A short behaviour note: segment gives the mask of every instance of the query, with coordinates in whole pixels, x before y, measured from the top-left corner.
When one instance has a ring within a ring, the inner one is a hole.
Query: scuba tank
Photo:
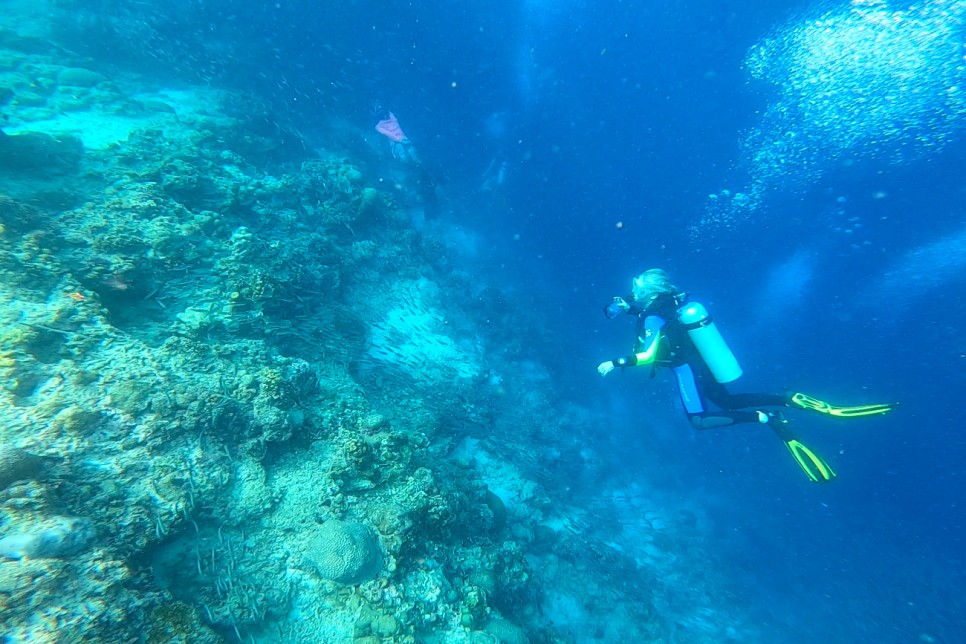
[[[716,381],[720,383],[729,383],[739,378],[742,374],[742,370],[734,355],[715,326],[710,315],[707,310],[702,304],[695,302],[689,302],[680,307],[677,312],[677,318],[687,332],[701,357],[709,368]]]

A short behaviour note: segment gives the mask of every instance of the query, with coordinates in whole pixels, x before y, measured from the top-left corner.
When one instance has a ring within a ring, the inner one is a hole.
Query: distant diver
[[[387,111],[379,115],[380,119],[375,127],[377,132],[389,139],[391,152],[394,157],[403,161],[418,163],[418,159],[411,142],[405,134],[401,127],[397,118],[391,111]]]
[[[440,204],[437,192],[443,178],[442,172],[431,170],[418,156],[414,146],[403,130],[395,114],[378,103],[374,103],[371,114],[378,120],[374,130],[389,140],[392,156],[399,161],[407,176],[406,183],[411,190],[411,194],[417,198],[424,208],[426,216],[433,217],[438,213]]]
[[[654,369],[659,366],[671,368],[675,374],[684,408],[693,428],[709,429],[743,423],[765,424],[773,430],[810,480],[819,483],[830,482],[837,474],[826,461],[796,438],[781,411],[768,411],[767,407],[789,407],[812,411],[839,418],[850,418],[885,414],[893,410],[898,404],[874,404],[844,407],[833,405],[803,393],[773,394],[753,393],[731,394],[725,385],[738,379],[743,372],[732,352],[713,323],[705,307],[676,288],[665,271],[654,268],[646,271],[632,280],[632,291],[626,298],[616,297],[604,308],[609,320],[626,313],[637,316],[637,338],[632,355],[602,362],[597,370],[603,377],[618,367],[650,365]],[[708,400],[721,409],[708,411]]]
[[[495,191],[503,187],[506,181],[508,169],[507,160],[494,157],[490,162],[483,174],[480,189],[483,192]]]

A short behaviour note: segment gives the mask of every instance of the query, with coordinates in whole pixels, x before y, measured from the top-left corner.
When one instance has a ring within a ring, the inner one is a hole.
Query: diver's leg
[[[759,393],[750,393],[728,394],[727,404],[721,406],[727,409],[737,409],[767,407],[782,407],[786,406],[787,398],[783,395]]]
[[[724,384],[717,382],[707,368],[701,365],[694,372],[694,377],[698,388],[706,398],[722,409],[730,411],[751,408],[774,407],[782,407],[786,405],[787,398],[781,395],[758,393],[748,393],[734,394],[730,392]]]
[[[729,410],[712,412],[706,411],[705,400],[705,393],[707,382],[696,377],[694,370],[688,363],[674,368],[674,372],[676,377],[682,402],[692,426],[698,429],[709,429],[741,423],[756,423],[760,422],[758,413],[754,411],[741,411]]]
[[[752,411],[745,411],[739,410],[735,411],[707,412],[695,414],[689,414],[689,419],[693,427],[700,430],[711,429],[738,424],[749,423],[760,423],[758,412]]]
[[[709,429],[743,423],[767,424],[780,439],[810,481],[820,483],[832,481],[837,475],[828,463],[800,441],[791,431],[785,418],[778,412],[767,413],[763,411],[739,409],[743,407],[785,406],[785,397],[766,394],[744,394],[732,395],[723,384],[717,383],[709,373],[704,378],[696,377],[693,369],[688,364],[674,369],[685,408],[692,426],[698,429]],[[705,396],[725,410],[717,412],[706,412],[703,402]]]
[[[731,411],[740,409],[770,407],[784,407],[788,401],[787,397],[782,395],[759,393],[746,393],[734,394],[729,391],[725,385],[716,381],[710,371],[702,364],[695,372],[695,379],[700,390],[709,400],[722,409]]]

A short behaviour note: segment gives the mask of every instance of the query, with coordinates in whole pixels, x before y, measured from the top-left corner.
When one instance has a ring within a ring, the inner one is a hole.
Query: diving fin
[[[803,393],[797,392],[789,395],[788,405],[802,409],[814,411],[835,417],[846,418],[880,415],[891,412],[899,403],[874,404],[851,406],[836,406]]]
[[[788,427],[788,421],[778,412],[770,412],[768,424],[781,440],[797,463],[812,482],[821,483],[828,483],[837,477],[836,473],[826,461],[797,439]]]
[[[796,439],[792,439],[783,442],[793,457],[801,468],[812,482],[821,483],[826,483],[835,479],[837,475],[828,463],[809,448]]]

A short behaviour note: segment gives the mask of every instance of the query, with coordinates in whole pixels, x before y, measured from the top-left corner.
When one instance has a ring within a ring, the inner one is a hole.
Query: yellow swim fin
[[[814,411],[835,417],[846,418],[880,415],[891,412],[899,403],[874,404],[851,406],[836,406],[803,393],[797,392],[789,396],[789,406],[796,407],[807,410]]]
[[[796,439],[790,439],[783,442],[793,457],[801,468],[812,482],[825,483],[832,481],[837,476],[835,472],[828,463],[809,448]]]
[[[773,412],[769,414],[768,425],[781,440],[797,463],[812,482],[825,483],[832,481],[837,475],[828,463],[796,438],[788,426],[788,422],[780,412]]]

